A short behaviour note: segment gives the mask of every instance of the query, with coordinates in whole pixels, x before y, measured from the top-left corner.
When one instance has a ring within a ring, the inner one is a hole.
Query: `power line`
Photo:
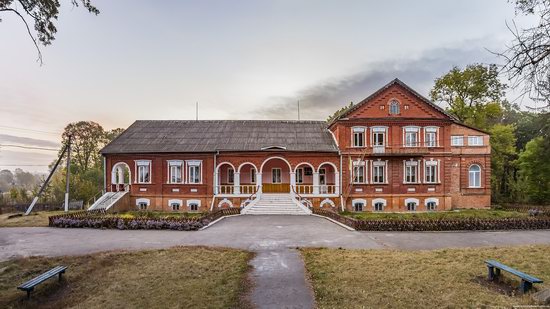
[[[14,166],[23,166],[34,167],[32,166],[41,167],[47,167],[50,165],[38,164],[0,164],[0,166],[6,167],[5,166],[9,167]]]
[[[0,128],[3,128],[15,130],[27,131],[31,132],[48,134],[59,135],[63,134],[61,133],[63,132],[54,132],[50,131],[36,130],[32,129],[22,128],[7,126],[0,126]]]
[[[28,149],[38,150],[55,151],[59,151],[59,149],[49,148],[41,147],[27,146],[8,144],[0,144],[0,147],[12,147]]]

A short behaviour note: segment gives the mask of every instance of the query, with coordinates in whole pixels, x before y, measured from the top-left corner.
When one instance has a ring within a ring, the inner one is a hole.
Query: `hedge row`
[[[359,220],[343,216],[330,211],[319,209],[314,209],[313,213],[320,215],[325,216],[358,230],[369,231],[446,231],[469,230],[517,230],[550,229],[550,217],[543,216],[524,218],[479,219],[474,218],[456,219],[423,219],[401,220]]]
[[[53,227],[70,228],[97,228],[118,229],[122,230],[127,229],[165,229],[185,231],[197,230],[207,225],[211,222],[221,217],[228,215],[239,214],[240,208],[231,208],[216,211],[197,218],[172,217],[166,218],[124,218],[120,217],[115,214],[108,214],[103,210],[86,211],[74,213],[58,215],[49,217],[49,226]]]

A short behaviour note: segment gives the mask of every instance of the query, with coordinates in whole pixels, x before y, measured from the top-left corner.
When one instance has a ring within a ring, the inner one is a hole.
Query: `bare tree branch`
[[[41,51],[37,42],[37,41],[33,35],[27,22],[23,16],[16,10],[10,8],[6,8],[4,9],[0,9],[0,13],[2,11],[11,12],[15,13],[22,20],[33,43],[37,51],[38,56],[37,61],[38,62],[39,62],[42,66],[43,62]]]

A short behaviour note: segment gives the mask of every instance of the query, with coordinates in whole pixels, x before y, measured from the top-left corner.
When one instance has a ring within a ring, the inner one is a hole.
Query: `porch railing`
[[[218,194],[233,194],[234,192],[234,186],[232,185],[219,185],[218,188]]]
[[[295,192],[299,194],[313,194],[313,185],[310,185],[298,184],[296,185],[295,186]]]
[[[314,185],[310,185],[298,184],[294,187],[295,192],[299,194],[314,194]],[[319,194],[323,195],[324,194],[335,194],[336,192],[336,185],[330,184],[332,185],[320,185],[318,186],[319,190]]]
[[[257,192],[257,187],[254,183],[253,185],[240,185],[240,193],[243,194],[253,194]]]

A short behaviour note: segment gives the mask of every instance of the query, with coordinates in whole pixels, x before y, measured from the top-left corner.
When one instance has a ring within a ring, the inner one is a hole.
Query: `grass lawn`
[[[12,215],[15,213],[0,214],[0,227],[35,227],[48,226],[48,217],[54,215],[63,214],[65,211],[38,211],[36,212],[31,212],[31,214],[27,216],[21,216],[8,219],[8,216]]]
[[[528,213],[522,212],[499,210],[485,210],[463,209],[465,210],[433,212],[419,212],[395,213],[373,212],[347,212],[341,213],[342,215],[361,220],[394,220],[417,219],[457,219],[474,218],[487,219],[528,217]]]
[[[252,257],[252,253],[240,250],[202,247],[176,247],[170,249],[162,250],[131,252],[111,252],[80,256],[69,256],[53,258],[35,257],[0,262],[0,308],[66,308],[70,307],[89,308],[224,308],[247,307],[242,297],[247,290],[248,284],[246,278],[249,267],[248,262]],[[36,287],[28,301],[25,292],[16,290],[16,286],[59,264],[69,266],[62,282],[58,283],[57,278],[52,278]]]
[[[398,308],[440,308],[444,307],[467,308],[490,306],[510,306],[516,304],[529,304],[530,300],[529,296],[515,296],[505,292],[507,284],[488,284],[485,279],[487,270],[483,260],[492,258],[544,280],[547,288],[550,281],[550,246],[524,246],[518,247],[450,249],[429,251],[361,250],[314,249],[301,249],[319,308],[383,308],[387,307]],[[502,273],[513,286],[519,286],[519,281],[506,273]]]

